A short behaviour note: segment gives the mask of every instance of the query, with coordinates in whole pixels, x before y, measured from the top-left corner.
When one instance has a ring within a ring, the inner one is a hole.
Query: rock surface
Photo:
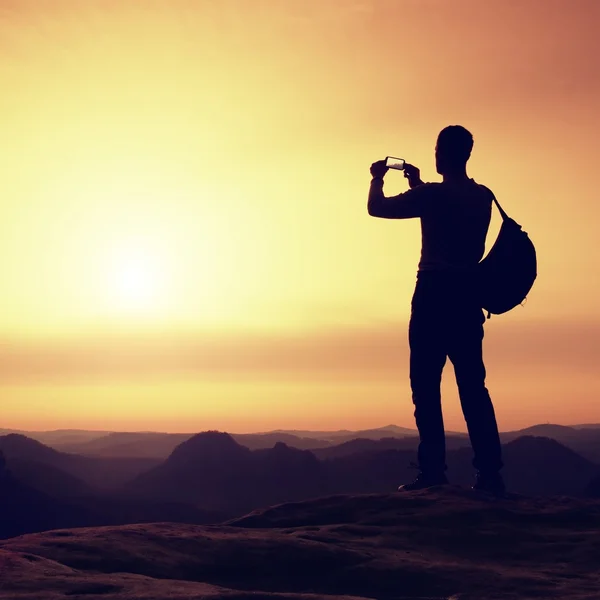
[[[106,600],[227,598],[259,600],[263,598],[313,599],[370,598],[383,600],[427,598],[465,600],[539,598],[581,600],[597,599],[600,588],[600,501],[566,498],[536,499],[513,496],[499,501],[462,488],[446,487],[408,494],[332,496],[255,511],[247,516],[215,526],[164,523],[58,530],[21,536],[0,542],[0,599],[102,598]]]

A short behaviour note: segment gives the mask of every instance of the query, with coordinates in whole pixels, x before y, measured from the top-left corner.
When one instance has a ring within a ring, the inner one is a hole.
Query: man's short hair
[[[446,162],[450,162],[454,164],[463,164],[467,162],[471,154],[473,146],[473,136],[467,129],[459,125],[452,125],[445,128],[438,134],[437,145],[438,152],[444,156]]]

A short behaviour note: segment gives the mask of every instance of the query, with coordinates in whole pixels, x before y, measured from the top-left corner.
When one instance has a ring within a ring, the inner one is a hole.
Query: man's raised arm
[[[376,217],[392,219],[414,218],[422,216],[423,200],[425,189],[418,189],[423,183],[420,177],[419,169],[409,164],[405,164],[405,176],[409,181],[411,189],[404,193],[391,197],[386,197],[383,192],[384,176],[388,169],[384,161],[378,161],[371,166],[372,179],[369,191],[367,207],[369,215]]]

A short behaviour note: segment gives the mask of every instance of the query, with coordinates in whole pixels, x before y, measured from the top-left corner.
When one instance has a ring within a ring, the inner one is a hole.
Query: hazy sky
[[[365,210],[370,163],[391,153],[420,166],[424,180],[437,180],[432,156],[436,135],[445,125],[461,123],[475,134],[470,175],[492,188],[507,210],[529,233],[538,248],[539,278],[525,306],[486,324],[488,381],[502,430],[547,421],[566,423],[600,421],[600,318],[598,299],[600,197],[596,181],[600,124],[600,3],[593,0],[369,0],[113,0],[4,0],[0,5],[0,136],[4,149],[0,166],[0,427],[250,431],[277,428],[358,428],[387,424],[414,425],[407,371],[407,321],[420,244],[419,222],[370,219]],[[464,430],[450,366],[444,380],[446,426]],[[387,194],[407,189],[400,173],[388,174]],[[488,242],[492,243],[500,223],[496,214]]]

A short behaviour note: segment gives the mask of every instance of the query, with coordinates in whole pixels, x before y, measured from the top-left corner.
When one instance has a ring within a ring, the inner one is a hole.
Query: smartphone
[[[389,168],[400,170],[403,170],[405,165],[405,161],[404,159],[387,156],[385,165]]]

